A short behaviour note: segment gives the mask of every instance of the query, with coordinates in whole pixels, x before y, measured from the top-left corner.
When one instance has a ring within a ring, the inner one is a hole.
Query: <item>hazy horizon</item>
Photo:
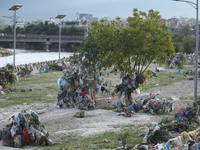
[[[179,18],[181,16],[183,17],[196,18],[196,10],[188,4],[183,2],[179,2],[170,0],[47,0],[28,0],[30,1],[24,0],[0,0],[0,19],[3,19],[7,24],[13,20],[1,16],[13,17],[14,11],[8,10],[15,4],[23,4],[23,7],[17,10],[17,16],[28,21],[33,21],[38,19],[49,20],[50,17],[55,17],[60,14],[68,15],[63,20],[73,20],[77,12],[91,14],[95,17],[101,18],[104,17],[109,17],[114,18],[116,17],[127,18],[130,16],[132,16],[133,8],[138,8],[138,10],[148,12],[148,10],[152,9],[159,12],[163,19],[167,19],[175,17]],[[195,0],[191,0],[191,2],[196,2]]]

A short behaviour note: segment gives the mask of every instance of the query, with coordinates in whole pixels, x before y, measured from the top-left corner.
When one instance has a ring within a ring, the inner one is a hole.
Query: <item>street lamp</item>
[[[59,19],[60,19],[59,33],[59,64],[60,62],[60,55],[61,41],[61,19],[65,17],[67,15],[59,15],[55,17]]]
[[[16,5],[12,6],[9,10],[13,10],[14,12],[14,48],[13,61],[13,67],[14,65],[13,73],[15,73],[15,54],[16,40],[16,10],[17,10],[23,6],[24,5]]]
[[[197,103],[197,78],[198,64],[198,29],[199,31],[198,22],[198,0],[196,0],[196,3],[190,1],[180,0],[172,0],[175,1],[185,2],[189,4],[194,8],[196,9],[196,49],[195,53],[196,51],[195,57],[196,55],[195,60],[195,79],[194,94],[194,105],[198,104]]]

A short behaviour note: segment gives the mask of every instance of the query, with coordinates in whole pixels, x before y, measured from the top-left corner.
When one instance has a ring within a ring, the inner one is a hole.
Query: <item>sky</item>
[[[132,16],[133,8],[136,8],[141,11],[148,12],[148,10],[152,9],[159,12],[163,19],[167,19],[175,17],[178,18],[181,16],[183,17],[196,18],[196,10],[191,6],[188,3],[169,0],[0,0],[0,20],[3,19],[6,23],[12,22],[12,20],[1,16],[14,17],[14,11],[9,10],[13,5],[18,4],[23,4],[23,7],[17,10],[17,16],[28,21],[33,21],[37,19],[49,20],[50,17],[55,17],[58,15],[68,15],[64,19],[64,21],[69,20],[69,21],[74,19],[77,12],[91,14],[95,17],[101,18],[106,17],[116,18],[115,17],[127,18],[130,16]],[[192,2],[196,3],[196,0],[189,0]]]

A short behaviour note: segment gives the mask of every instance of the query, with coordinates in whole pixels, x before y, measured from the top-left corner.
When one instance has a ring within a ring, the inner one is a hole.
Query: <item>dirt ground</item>
[[[68,137],[74,134],[77,134],[83,137],[105,132],[106,131],[117,131],[121,128],[117,128],[115,127],[123,126],[131,124],[133,125],[146,124],[150,123],[152,124],[156,124],[160,121],[163,116],[149,115],[141,113],[137,113],[130,117],[116,116],[119,114],[111,110],[100,109],[96,109],[91,111],[86,111],[86,118],[74,118],[73,115],[80,110],[75,108],[59,109],[54,107],[54,103],[50,103],[46,104],[42,103],[35,103],[30,105],[22,105],[14,106],[7,108],[0,108],[0,129],[2,129],[5,125],[10,123],[8,119],[13,115],[16,114],[25,109],[30,109],[39,113],[40,118],[41,122],[45,124],[46,130],[50,133],[50,137],[53,141],[58,142],[64,137]],[[183,108],[190,104],[193,104],[193,100],[185,99],[187,100],[178,100],[182,97],[187,97],[194,96],[194,80],[185,80],[181,82],[175,83],[171,85],[153,88],[143,92],[140,94],[134,94],[132,99],[136,99],[140,97],[143,97],[151,92],[154,94],[158,94],[158,98],[164,98],[171,97],[175,105],[175,111],[177,112],[179,108]],[[97,102],[102,106],[97,108],[111,107],[115,106],[118,99],[116,95],[113,100],[102,99]],[[198,80],[198,90],[200,87],[199,78]]]

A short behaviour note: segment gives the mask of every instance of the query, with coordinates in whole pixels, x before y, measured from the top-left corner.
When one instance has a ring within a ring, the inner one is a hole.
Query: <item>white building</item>
[[[183,26],[189,25],[190,26],[195,25],[195,19],[191,18],[185,17],[180,16],[179,19],[179,21],[182,27]]]
[[[26,26],[26,21],[24,19],[19,18],[17,19],[16,28],[18,27],[23,28]]]
[[[77,12],[75,18],[73,19],[80,22],[84,22],[88,21],[86,22],[90,24],[90,22],[97,21],[98,21],[98,17],[93,17],[93,15],[91,14],[81,13]]]

